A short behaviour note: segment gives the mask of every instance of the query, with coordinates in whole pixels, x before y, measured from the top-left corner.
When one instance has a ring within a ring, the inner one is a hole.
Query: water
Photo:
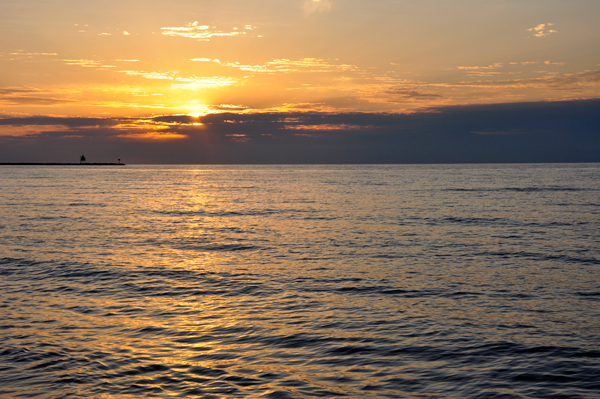
[[[168,397],[231,398],[600,398],[600,164],[568,164],[558,165],[321,166],[141,166],[84,168],[80,167],[1,167],[0,177],[0,398]]]

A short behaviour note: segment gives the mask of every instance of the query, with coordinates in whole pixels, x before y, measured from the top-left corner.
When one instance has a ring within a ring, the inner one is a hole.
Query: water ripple
[[[12,168],[0,176],[0,338],[0,397],[52,397],[351,398],[597,398],[600,364],[599,259],[600,213],[596,210],[600,167],[571,165],[527,166],[520,165],[396,166],[211,167],[130,167],[108,174],[97,168],[88,170]]]

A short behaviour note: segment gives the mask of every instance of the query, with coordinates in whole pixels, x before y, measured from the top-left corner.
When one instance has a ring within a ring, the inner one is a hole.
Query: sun
[[[210,107],[204,104],[198,104],[194,103],[187,106],[183,107],[187,112],[185,113],[188,115],[197,118],[206,115],[214,111]]]

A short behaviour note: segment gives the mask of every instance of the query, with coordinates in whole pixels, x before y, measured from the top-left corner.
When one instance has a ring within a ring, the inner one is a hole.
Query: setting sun
[[[0,134],[16,146],[16,137],[29,137],[26,146],[40,145],[37,152],[44,153],[42,141],[65,135],[64,152],[79,145],[73,138],[93,135],[93,140],[108,140],[117,148],[125,137],[143,141],[154,135],[140,136],[138,127],[148,120],[165,127],[163,145],[168,145],[168,138],[220,138],[215,142],[239,144],[232,134],[246,134],[244,145],[257,151],[253,162],[275,162],[275,158],[265,158],[272,143],[291,149],[304,147],[290,139],[304,137],[311,148],[324,144],[316,139],[328,130],[328,139],[339,138],[341,144],[328,147],[349,154],[346,163],[356,159],[341,147],[350,145],[348,134],[370,143],[381,134],[409,134],[400,118],[459,112],[460,107],[487,107],[495,112],[507,112],[502,104],[573,104],[600,98],[600,59],[593,49],[600,48],[599,3],[580,0],[574,2],[529,0],[520,2],[497,2],[474,0],[412,2],[323,0],[195,2],[184,0],[142,2],[135,0],[88,3],[66,0],[60,4],[26,0],[0,4],[0,66],[2,73],[0,80]],[[165,162],[181,162],[181,156],[168,157],[174,150],[145,152],[139,147],[139,161],[154,162],[149,155],[161,153]],[[544,131],[546,126],[528,127],[521,122],[503,128],[509,131]],[[391,157],[369,157],[377,162],[403,162],[409,159],[399,152]],[[494,126],[463,126],[466,131],[496,130]],[[17,160],[23,157],[7,146],[5,157]],[[197,118],[205,125],[189,125],[185,116]],[[304,119],[294,124],[280,122],[289,118]],[[393,145],[392,140],[382,145],[382,154]],[[436,118],[427,118],[427,124],[436,124]],[[500,120],[517,120],[505,114]],[[172,119],[168,126],[161,123],[168,117]],[[191,162],[204,162],[200,159],[184,158]],[[190,148],[201,144],[188,142]],[[128,146],[129,153],[138,149]]]

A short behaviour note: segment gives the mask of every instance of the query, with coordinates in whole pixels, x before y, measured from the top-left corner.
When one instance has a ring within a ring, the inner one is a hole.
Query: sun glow
[[[189,104],[181,107],[181,108],[185,113],[186,115],[191,116],[195,118],[206,115],[212,112],[212,108],[204,104],[199,104],[195,101],[193,101]]]
[[[581,25],[576,29],[564,19],[564,6],[555,1],[542,16],[529,14],[528,0],[515,3],[515,9],[500,11],[488,2],[478,2],[478,7],[436,7],[417,1],[408,13],[404,2],[374,1],[366,9],[360,3],[329,0],[302,0],[278,3],[262,10],[251,2],[177,2],[177,8],[159,0],[135,11],[122,2],[114,2],[114,13],[97,12],[103,5],[65,0],[59,6],[34,0],[4,1],[0,21],[0,35],[7,43],[0,51],[0,120],[10,113],[45,116],[142,118],[157,115],[200,117],[210,114],[318,113],[333,114],[350,112],[403,114],[434,110],[441,106],[594,99],[600,97],[600,62],[594,52],[579,53],[575,49],[598,47],[597,8],[585,0],[570,11]],[[285,130],[359,130],[351,121],[313,124],[286,124]],[[36,123],[27,129],[0,127],[0,136],[47,132],[49,138],[61,129]],[[118,127],[140,133],[138,127]],[[29,39],[40,36],[45,39],[34,43]],[[483,25],[489,34],[479,34]],[[446,0],[431,0],[442,5]],[[21,6],[30,3],[37,7]]]

